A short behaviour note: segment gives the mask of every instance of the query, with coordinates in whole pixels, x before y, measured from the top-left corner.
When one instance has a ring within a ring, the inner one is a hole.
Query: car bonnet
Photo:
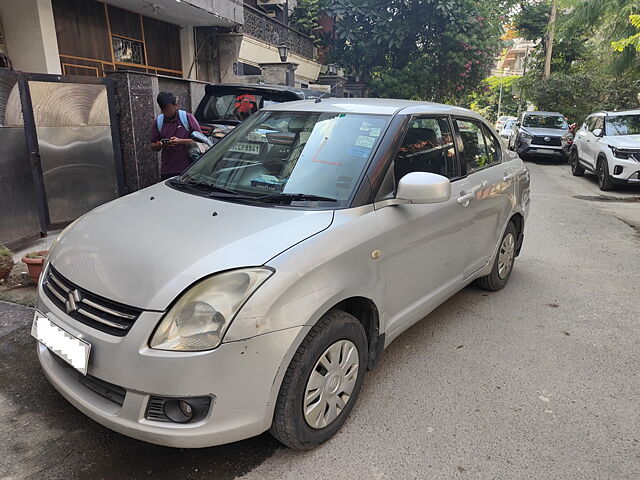
[[[111,202],[95,209],[82,217],[58,238],[48,259],[61,275],[80,287],[112,301],[148,310],[164,310],[184,290],[199,279],[221,271],[242,267],[262,265],[288,248],[329,227],[333,219],[333,210],[312,211],[297,209],[263,207],[215,200],[175,190],[162,183]]]

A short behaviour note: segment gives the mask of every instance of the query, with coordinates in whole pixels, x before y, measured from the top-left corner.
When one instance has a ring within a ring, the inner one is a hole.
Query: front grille
[[[79,322],[106,333],[118,336],[124,336],[129,330],[142,311],[142,310],[120,304],[101,297],[85,290],[77,286],[65,278],[50,265],[43,282],[43,289],[50,300],[60,309]]]
[[[120,406],[123,405],[126,394],[126,389],[99,379],[90,375],[84,375],[79,372],[57,355],[52,353],[53,358],[64,368],[67,373],[84,386],[98,395]]]
[[[561,138],[559,137],[538,136],[534,136],[531,143],[533,144],[549,146],[561,146]],[[547,141],[544,139],[546,138],[550,139]]]

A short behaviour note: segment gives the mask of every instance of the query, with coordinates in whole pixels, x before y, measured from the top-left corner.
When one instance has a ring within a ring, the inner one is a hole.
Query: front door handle
[[[505,173],[505,175],[503,177],[503,181],[506,182],[514,178],[515,177],[515,173]]]
[[[468,206],[470,201],[475,197],[476,192],[472,190],[472,192],[467,193],[457,198],[457,202],[460,204],[464,207]]]

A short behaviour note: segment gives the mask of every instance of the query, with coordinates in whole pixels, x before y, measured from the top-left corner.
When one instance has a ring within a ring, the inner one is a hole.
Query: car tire
[[[608,161],[604,158],[600,157],[597,162],[596,173],[598,180],[598,185],[601,191],[609,191],[613,189],[613,183],[609,174]]]
[[[585,168],[580,165],[579,160],[577,149],[574,148],[571,152],[570,156],[570,160],[571,170],[573,176],[583,176],[585,172]]]
[[[503,288],[507,283],[512,273],[515,257],[517,238],[517,231],[514,223],[510,221],[501,239],[497,254],[490,274],[486,276],[482,277],[477,280],[477,284],[483,289],[491,291],[497,291]]]
[[[361,323],[353,316],[341,310],[331,310],[316,323],[302,342],[293,357],[283,379],[277,399],[273,422],[269,432],[283,444],[293,449],[300,450],[310,449],[328,440],[342,427],[355,403],[362,385],[367,365],[368,351],[366,333]],[[354,378],[353,365],[348,363],[357,361]],[[350,348],[355,346],[355,352]],[[333,365],[337,368],[330,369]]]

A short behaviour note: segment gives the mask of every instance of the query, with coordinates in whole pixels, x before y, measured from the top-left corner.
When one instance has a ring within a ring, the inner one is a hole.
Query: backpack
[[[192,130],[189,123],[186,111],[182,110],[178,110],[179,119],[183,127],[184,127],[190,134]],[[162,128],[164,124],[164,114],[160,114],[156,120],[156,125],[159,133],[161,133]]]

